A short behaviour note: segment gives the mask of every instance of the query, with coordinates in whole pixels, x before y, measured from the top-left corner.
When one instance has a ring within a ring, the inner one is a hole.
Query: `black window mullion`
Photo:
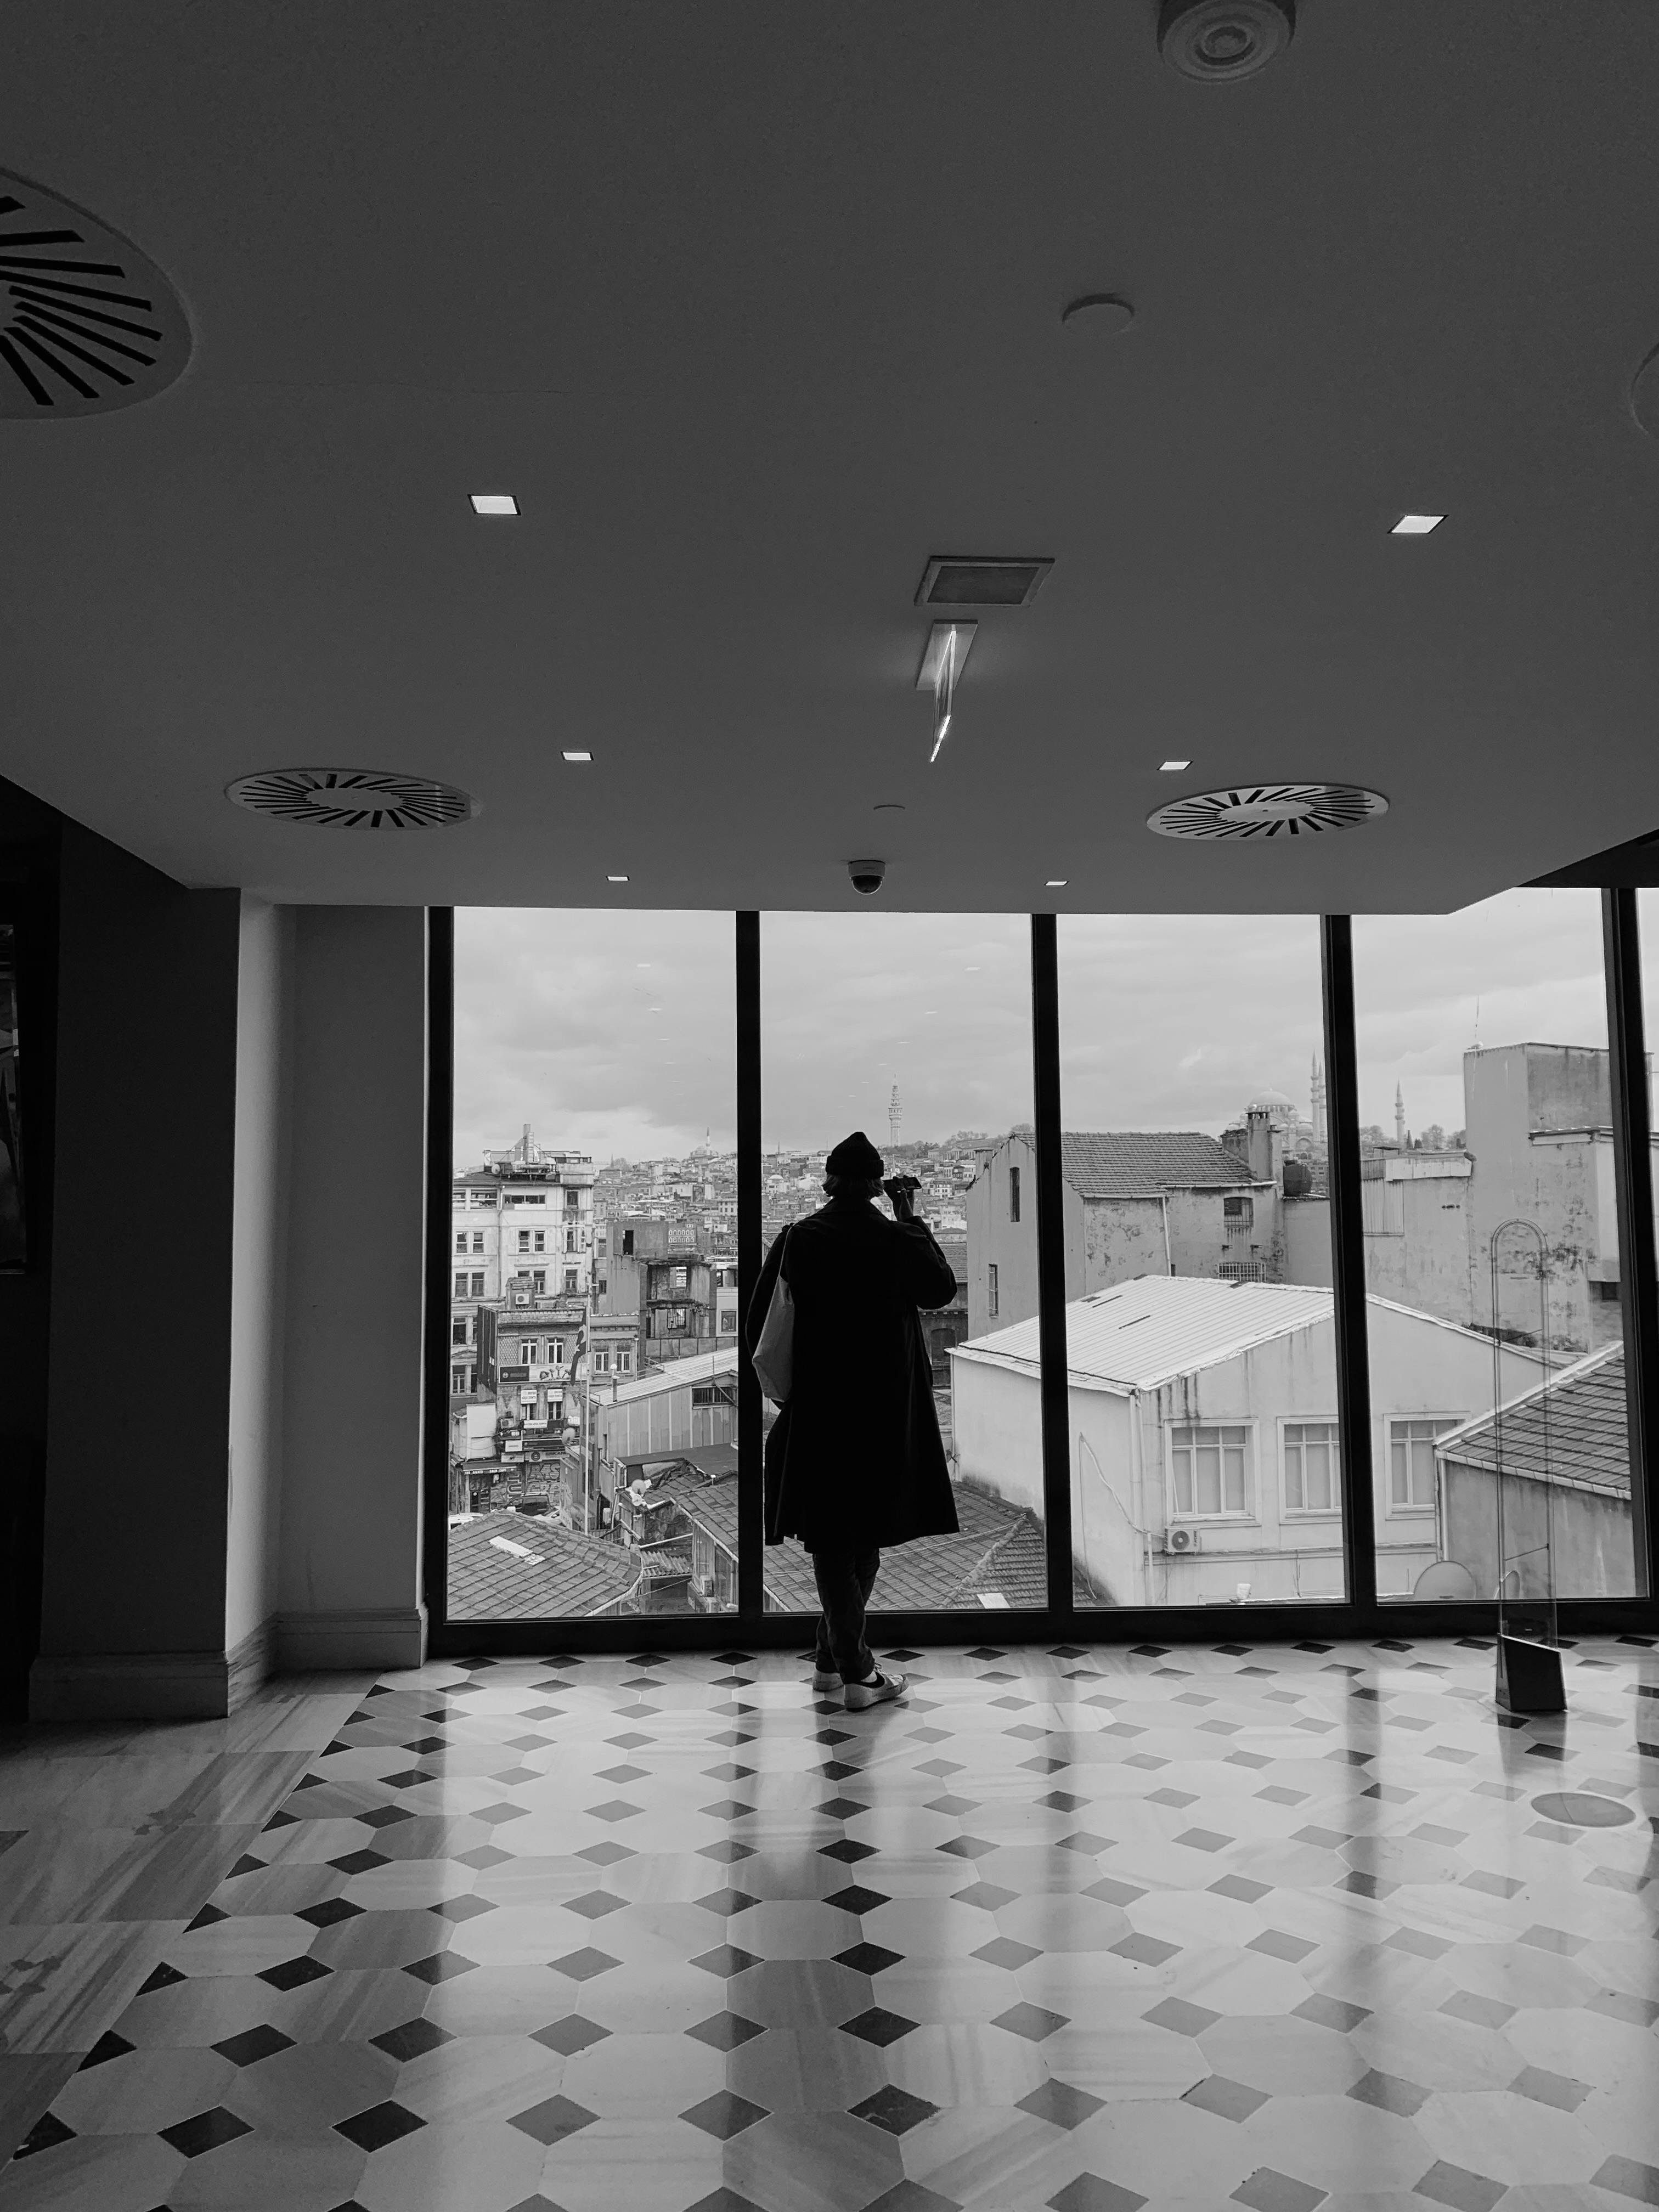
[[[762,1393],[747,1351],[744,1325],[762,1267],[762,1121],[760,917],[757,911],[739,911],[736,915],[736,979],[738,1312],[738,1613],[746,1623],[757,1622],[763,1611],[764,1495],[762,1456]]]
[[[451,908],[428,908],[427,1024],[428,1089],[426,1105],[426,1226],[423,1462],[425,1520],[422,1581],[429,1626],[439,1627],[447,1620],[449,1480],[453,1190],[454,912]]]
[[[1347,915],[1328,915],[1322,919],[1322,969],[1327,1082],[1328,1173],[1332,1240],[1334,1333],[1343,1486],[1343,1537],[1347,1603],[1364,1619],[1376,1611],[1377,1589],[1364,1233],[1362,1212],[1356,1036],[1351,920]]]
[[[1073,1611],[1069,1392],[1066,1327],[1066,1282],[1060,1103],[1056,916],[1049,914],[1032,915],[1032,1022],[1042,1437],[1048,1607],[1058,1627],[1069,1625]]]
[[[1635,1589],[1643,1596],[1653,1591],[1659,1567],[1653,1553],[1659,1498],[1659,1291],[1656,1288],[1650,1115],[1637,896],[1632,889],[1606,889],[1601,892],[1622,1318],[1626,1351],[1626,1381]]]

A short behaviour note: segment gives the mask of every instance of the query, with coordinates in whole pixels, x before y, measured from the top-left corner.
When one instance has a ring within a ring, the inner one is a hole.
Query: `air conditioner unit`
[[[1196,1552],[1199,1547],[1198,1531],[1190,1526],[1176,1525],[1167,1528],[1164,1538],[1165,1548],[1172,1553],[1186,1553]]]

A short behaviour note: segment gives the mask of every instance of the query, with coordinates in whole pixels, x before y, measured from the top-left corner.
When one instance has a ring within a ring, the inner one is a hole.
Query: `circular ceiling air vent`
[[[191,336],[185,312],[159,269],[125,240],[70,202],[0,171],[0,418],[58,419],[112,411],[151,398],[178,378],[190,356]]]
[[[1377,793],[1351,785],[1294,782],[1241,787],[1188,796],[1158,807],[1147,817],[1149,829],[1162,836],[1189,841],[1309,836],[1358,826],[1388,811],[1388,801]]]
[[[1231,82],[1259,72],[1289,45],[1294,31],[1294,0],[1164,0],[1158,27],[1158,49],[1168,64],[1187,77],[1209,82]]]
[[[227,787],[226,796],[234,803],[270,818],[295,823],[358,830],[401,830],[449,826],[468,820],[478,811],[478,803],[461,790],[427,778],[392,772],[321,768],[302,768],[259,773],[238,779]]]

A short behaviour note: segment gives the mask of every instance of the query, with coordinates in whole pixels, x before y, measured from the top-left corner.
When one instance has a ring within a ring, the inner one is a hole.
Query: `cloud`
[[[730,914],[470,908],[457,913],[455,1146],[459,1164],[512,1140],[528,1121],[543,1141],[636,1158],[681,1155],[710,1130],[717,1149],[735,1146],[734,924]],[[942,1138],[963,1127],[999,1132],[1032,1118],[1030,925],[1022,916],[787,914],[762,918],[763,1139],[767,1145],[823,1148],[855,1126],[884,1143],[892,1084],[900,1085],[905,1136]],[[1062,916],[1059,927],[1063,1120],[1070,1128],[1222,1128],[1267,1086],[1307,1103],[1310,1060],[1323,1057],[1319,931],[1315,917]],[[1410,1127],[1462,1125],[1462,1063],[1479,999],[1481,1042],[1607,1042],[1598,898],[1595,892],[1515,890],[1451,916],[1360,917],[1354,925],[1361,1118],[1392,1127],[1395,1083],[1402,1086]]]

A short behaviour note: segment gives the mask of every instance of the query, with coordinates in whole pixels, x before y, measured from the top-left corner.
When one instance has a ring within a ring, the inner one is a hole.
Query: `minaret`
[[[1405,1146],[1406,1130],[1402,1090],[1397,1082],[1395,1113],[1396,1146],[1403,1149]]]
[[[892,1088],[889,1109],[890,1147],[896,1151],[901,1140],[902,1121],[902,1108],[899,1087],[896,1082]]]
[[[1324,1082],[1316,1054],[1310,1062],[1310,1119],[1314,1145],[1322,1147],[1326,1141],[1326,1103]]]

